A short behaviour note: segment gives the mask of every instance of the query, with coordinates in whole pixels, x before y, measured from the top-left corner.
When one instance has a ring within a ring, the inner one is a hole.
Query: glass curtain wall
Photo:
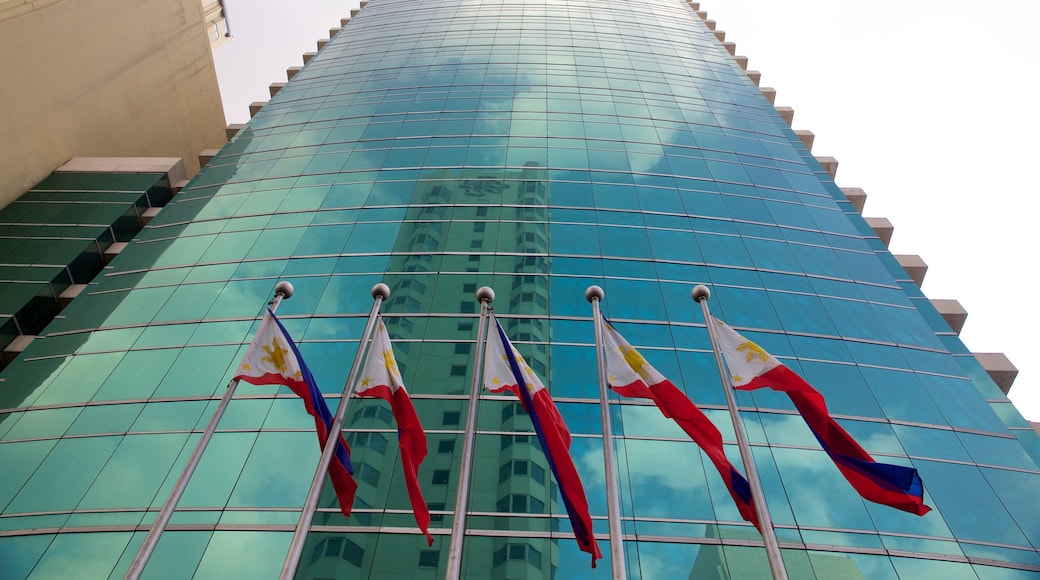
[[[1026,450],[1040,448],[1024,422],[694,10],[679,0],[617,1],[373,0],[296,75],[3,375],[0,387],[0,557],[4,577],[119,577],[125,571],[237,366],[277,280],[291,280],[297,292],[278,312],[334,407],[358,346],[376,282],[393,291],[382,309],[399,364],[428,436],[429,454],[418,475],[433,516],[434,545],[427,547],[412,518],[399,463],[395,424],[383,401],[351,400],[345,425],[360,489],[351,518],[343,518],[326,488],[300,565],[299,578],[441,578],[445,573],[477,332],[476,288],[495,288],[494,311],[521,353],[547,384],[574,436],[571,452],[585,485],[605,558],[595,570],[576,546],[554,481],[524,412],[511,397],[485,395],[480,404],[463,569],[466,578],[610,578],[605,487],[593,328],[584,290],[593,283],[605,288],[604,313],[647,360],[688,394],[722,430],[733,463],[740,464],[704,321],[689,293],[695,283],[710,284],[712,311],[815,385],[845,428],[879,460],[917,467],[933,511],[922,518],[866,502],[847,484],[784,396],[765,391],[737,395],[791,578],[1024,579],[1040,573],[1040,469]],[[241,385],[146,572],[146,578],[274,578],[280,568],[319,454],[311,420],[287,389]],[[760,536],[739,514],[712,465],[676,425],[641,401],[613,399],[611,406],[629,578],[768,578]]]

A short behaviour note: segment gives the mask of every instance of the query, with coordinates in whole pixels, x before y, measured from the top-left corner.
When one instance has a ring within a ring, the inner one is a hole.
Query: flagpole
[[[784,580],[788,578],[773,525],[755,466],[749,443],[737,406],[731,383],[724,366],[707,301],[710,296],[710,291],[705,285],[697,285],[692,292],[693,301],[700,303],[725,394],[738,445],[747,476],[748,482],[755,506],[755,511],[759,521],[769,564],[774,580]]]
[[[344,417],[356,383],[361,363],[364,359],[365,352],[369,345],[381,304],[391,294],[387,284],[380,283],[373,286],[371,291],[374,301],[353,363],[349,374],[320,459],[317,466],[288,551],[281,570],[280,580],[288,580],[295,575],[312,521],[317,508],[324,479],[340,439]]]
[[[461,463],[445,578],[449,580],[459,580],[461,571],[462,553],[468,507],[470,484],[475,443],[475,435],[481,380],[481,366],[483,361],[489,316],[490,306],[495,297],[495,292],[489,287],[485,286],[478,289],[476,296],[481,306],[478,328],[473,373]]]
[[[125,580],[137,580],[145,568],[194,472],[220,421],[239,383],[239,379],[232,379],[227,386],[224,394],[188,461],[156,518],[124,577]],[[267,304],[271,311],[275,312],[283,299],[289,299],[295,290],[289,281],[279,281],[274,288],[274,298]]]
[[[608,378],[606,371],[602,322],[599,305],[604,295],[603,289],[595,284],[586,289],[585,297],[592,304],[595,336],[597,368],[598,366],[605,472],[607,490],[609,533],[611,552],[612,579],[623,580],[627,577],[623,544],[623,533],[620,518],[620,508],[612,428],[610,419]]]

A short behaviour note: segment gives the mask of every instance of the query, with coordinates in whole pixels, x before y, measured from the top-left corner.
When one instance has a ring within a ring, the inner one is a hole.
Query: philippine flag
[[[823,448],[832,459],[842,474],[864,499],[918,515],[925,515],[931,508],[923,503],[923,485],[916,469],[910,467],[876,462],[829,414],[823,396],[803,379],[756,344],[742,336],[719,320],[713,317],[721,351],[726,361],[734,388],[742,390],[752,390],[767,387],[787,394]]]
[[[424,430],[404,385],[393,351],[389,336],[379,315],[370,348],[355,391],[357,397],[379,397],[390,403],[392,412],[397,424],[402,465],[407,490],[417,524],[427,539],[428,545],[432,545],[433,539],[429,532],[430,514],[418,483],[417,469],[427,455],[427,442]]]
[[[728,459],[724,451],[722,435],[718,429],[689,398],[645,360],[609,323],[605,318],[601,318],[604,330],[604,346],[608,383],[614,391],[626,397],[650,399],[655,403],[665,417],[673,419],[704,451],[721,475],[742,517],[759,528],[759,524],[748,482]]]
[[[324,449],[333,420],[332,415],[311,373],[305,364],[295,344],[273,312],[268,309],[254,338],[244,356],[234,378],[256,385],[282,385],[288,387],[303,400],[307,411],[314,419],[320,448]],[[341,436],[340,441],[329,467],[329,474],[343,514],[349,517],[357,486],[352,476],[352,469],[349,458],[349,448]]]
[[[592,555],[592,568],[602,556],[594,537],[586,494],[569,452],[571,436],[548,391],[522,357],[511,344],[497,320],[492,316],[497,332],[489,333],[485,353],[484,386],[492,392],[499,393],[509,391],[515,394],[530,417],[536,434],[546,456],[557,483],[571,524],[580,549]]]

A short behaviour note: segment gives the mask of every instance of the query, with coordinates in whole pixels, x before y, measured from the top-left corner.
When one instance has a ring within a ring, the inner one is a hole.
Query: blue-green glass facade
[[[572,454],[584,480],[601,548],[608,550],[600,416],[588,285],[605,288],[604,312],[653,365],[685,391],[721,429],[734,462],[739,463],[707,332],[689,291],[696,282],[712,286],[712,311],[816,385],[844,427],[877,459],[918,468],[933,511],[922,518],[865,502],[847,485],[784,397],[772,392],[737,393],[791,578],[1020,579],[1040,576],[1040,442],[824,171],[688,4],[675,0],[629,1],[375,0],[365,8],[255,117],[3,375],[0,387],[0,576],[105,578],[123,575],[244,352],[276,280],[291,280],[297,291],[278,311],[334,407],[358,344],[376,282],[393,290],[382,311],[430,445],[419,477],[433,514],[434,546],[428,547],[415,529],[400,470],[394,426],[385,403],[353,400],[345,421],[360,489],[353,516],[344,518],[326,488],[300,567],[301,578],[443,578],[453,515],[477,326],[474,290],[486,284],[496,289],[495,312],[523,355],[549,386],[574,436]],[[312,421],[286,389],[242,385],[146,570],[148,578],[272,578],[277,575],[318,456]],[[614,399],[611,405],[629,578],[768,578],[760,536],[740,517],[715,469],[679,429],[644,402]],[[609,555],[594,571],[577,548],[529,421],[511,398],[485,395],[480,404],[463,572],[466,578],[609,578]]]

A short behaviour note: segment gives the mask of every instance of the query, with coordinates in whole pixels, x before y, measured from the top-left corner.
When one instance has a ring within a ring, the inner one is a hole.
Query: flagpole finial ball
[[[603,289],[597,285],[592,285],[587,288],[585,295],[587,301],[591,302],[594,300],[602,300],[605,294]]]
[[[697,285],[692,291],[692,297],[694,301],[699,303],[702,302],[710,297],[710,290],[704,285]]]
[[[374,285],[371,292],[374,299],[376,298],[380,298],[384,300],[390,295],[390,289],[385,283],[379,283]]]
[[[294,291],[294,287],[290,282],[286,281],[279,281],[274,288],[274,292],[276,296],[281,295],[283,299],[289,299],[293,295]]]
[[[485,302],[490,303],[494,301],[495,295],[493,289],[487,286],[483,286],[477,290],[476,295],[477,300],[482,303]]]

